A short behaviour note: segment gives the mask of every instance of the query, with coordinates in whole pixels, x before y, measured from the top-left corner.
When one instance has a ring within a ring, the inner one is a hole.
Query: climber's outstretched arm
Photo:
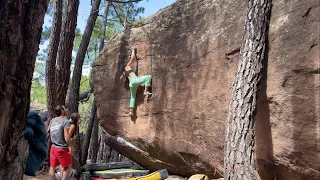
[[[126,71],[128,67],[129,68],[130,66],[130,69],[132,64],[133,64],[135,58],[137,57],[135,56],[136,52],[135,54],[136,48],[133,48],[131,54],[130,59],[128,63],[125,68],[126,68]]]

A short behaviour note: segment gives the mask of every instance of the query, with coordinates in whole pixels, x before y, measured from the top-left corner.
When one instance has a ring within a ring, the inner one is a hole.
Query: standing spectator
[[[71,154],[72,150],[70,140],[69,130],[68,121],[66,117],[67,113],[66,108],[63,106],[59,105],[55,108],[55,112],[57,116],[57,117],[52,119],[50,122],[48,130],[50,134],[51,138],[52,146],[50,150],[50,168],[49,172],[50,178],[51,180],[55,180],[55,168],[60,165],[61,169],[62,180],[66,180],[69,179],[70,172],[72,163],[72,156]]]

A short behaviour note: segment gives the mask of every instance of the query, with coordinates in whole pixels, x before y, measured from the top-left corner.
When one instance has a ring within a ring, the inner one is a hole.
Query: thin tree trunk
[[[70,73],[72,58],[73,44],[75,36],[75,32],[77,23],[77,17],[79,4],[79,0],[69,0],[66,2],[66,6],[64,16],[64,22],[62,26],[62,30],[61,35],[58,52],[57,64],[56,69],[56,88],[57,96],[56,94],[57,103],[60,104],[65,104],[69,83],[70,77]]]
[[[82,148],[82,158],[81,165],[87,164],[86,163],[86,162],[88,155],[88,151],[91,137],[92,133],[93,126],[95,119],[97,106],[96,108],[96,105],[94,100],[92,105],[91,112],[91,113],[87,128],[84,141]]]
[[[119,153],[113,149],[111,151],[111,162],[118,162],[119,160]]]
[[[97,154],[99,149],[99,141],[98,143],[99,135],[99,124],[97,116],[95,116],[94,123],[93,122],[92,137],[92,145],[91,147],[93,156],[92,157],[92,161],[95,162],[96,162],[97,158]]]
[[[226,135],[224,161],[225,171],[224,178],[229,180],[230,179],[260,179],[258,172],[256,171],[254,151],[254,140],[255,136],[254,132],[255,122],[256,103],[257,99],[258,87],[262,74],[262,69],[265,57],[267,45],[267,37],[269,21],[269,16],[271,5],[271,0],[249,0],[249,6],[246,17],[245,28],[239,59],[239,65],[237,74],[233,88],[232,98],[229,107],[229,111],[226,128]]]
[[[108,154],[107,153],[107,148],[108,148],[104,142],[103,149],[103,151],[102,162],[107,163],[108,162],[107,159]]]
[[[102,51],[104,47],[104,43],[106,38],[105,34],[106,32],[107,21],[108,15],[110,4],[110,2],[108,2],[108,4],[106,8],[105,9],[104,15],[103,18],[102,27],[102,31],[99,47],[99,53],[101,53],[101,51]]]
[[[124,28],[127,29],[127,21],[129,10],[127,7],[126,11],[124,23]]]
[[[104,159],[103,158],[105,154],[104,150],[105,146],[105,145],[102,141],[101,143],[99,151],[100,149],[100,153],[99,162],[102,163]]]
[[[95,149],[97,150],[99,155],[98,155],[97,159],[98,157],[97,161],[100,162],[102,161],[104,153],[103,149],[104,147],[104,133],[102,129],[100,129],[100,133],[101,131],[100,135],[100,139],[99,148]]]
[[[62,21],[62,17],[63,1],[61,0],[55,0],[54,3],[54,12],[52,28],[50,36],[50,40],[48,50],[48,56],[46,64],[46,87],[47,105],[48,113],[47,120],[47,124],[48,126],[51,120],[51,119],[55,117],[56,116],[54,110],[56,105],[58,105],[56,99],[56,86],[55,71],[57,55],[60,37],[61,31]],[[50,153],[51,141],[50,137],[49,139],[48,137],[48,154]],[[44,166],[42,167],[45,171],[50,166]],[[49,163],[49,156],[44,160]]]
[[[81,144],[83,137],[80,137],[84,135],[83,134],[79,132],[79,128],[76,128],[76,132],[74,147],[73,145],[74,150],[72,155],[73,161],[72,167],[76,170],[76,174],[74,176],[77,178],[81,177],[80,176],[81,166],[80,161],[81,163],[81,152],[82,142]]]
[[[103,158],[105,162],[110,162],[111,152],[111,148],[107,145],[104,143],[105,145],[104,153],[104,157]]]
[[[86,51],[89,44],[90,39],[99,10],[99,5],[100,7],[101,0],[95,0],[90,13],[87,23],[79,48],[76,58],[75,63],[75,67],[73,72],[72,83],[70,87],[69,98],[69,115],[73,113],[77,113],[78,112],[79,100],[78,102],[79,97],[79,93],[81,77],[82,73],[82,67],[84,60]],[[80,167],[81,153],[81,149],[78,145],[78,149],[75,149],[74,155],[74,159],[79,160],[78,162],[75,162],[75,168],[77,172],[77,175],[80,175]]]
[[[118,17],[119,20],[121,25],[125,28],[125,26],[122,20],[120,15],[117,10],[116,6],[112,3],[110,4],[112,5],[115,12]]]
[[[86,51],[88,47],[89,43],[97,16],[99,11],[99,7],[101,2],[101,0],[95,0],[90,13],[84,33],[81,40],[79,48],[75,61],[75,65],[73,73],[72,82],[70,89],[69,98],[69,112],[72,113],[78,112],[79,100],[78,102],[79,96],[79,91],[82,72],[82,68],[85,56]]]
[[[57,53],[59,44],[60,36],[62,21],[62,0],[55,0],[54,3],[54,12],[52,30],[51,30],[49,47],[48,48],[48,52],[46,66],[46,86],[47,94],[46,92],[47,98],[48,120],[48,125],[50,121],[50,120],[55,117],[54,109],[57,104],[56,97],[56,87],[55,72]]]
[[[0,77],[0,135],[0,179],[11,180],[22,179],[24,171],[27,154],[27,141],[21,135],[25,126],[25,120],[29,110],[31,83],[37,52],[38,52],[44,17],[48,4],[48,0],[30,0],[26,2],[20,1],[0,1]]]
[[[88,158],[86,158],[91,160],[92,156],[92,152],[91,145],[92,147],[91,143],[91,139],[90,141],[89,150],[88,149],[89,154],[88,152]]]
[[[91,138],[91,143],[87,142],[85,142],[85,145],[83,148],[83,157],[82,162],[83,164],[85,160],[86,162],[88,151],[87,152],[88,147],[87,145],[91,144],[89,155],[92,151],[92,154],[94,154],[98,153],[97,149],[98,151],[97,145],[99,145],[98,142],[99,133],[98,120],[96,117],[95,112],[96,114],[96,107],[95,104],[92,108],[91,112],[95,114],[92,114],[90,115],[95,118],[91,119],[91,117],[88,124],[87,134],[86,135],[88,136],[86,140],[90,140],[90,136]],[[110,2],[105,10],[102,26],[103,32],[102,30],[102,35],[100,41],[99,52],[101,52],[103,48],[105,39],[105,34],[107,23],[107,19],[109,7]],[[92,162],[96,163],[97,155],[93,155],[95,156],[90,156]],[[92,125],[90,129],[90,127],[91,123]]]
[[[98,142],[99,146],[94,147],[99,150],[98,151],[97,155],[96,156],[93,152],[93,156],[94,156],[96,157],[91,159],[91,163],[96,163],[98,161],[99,163],[100,152],[101,154],[100,148],[101,146],[102,136],[100,136]]]

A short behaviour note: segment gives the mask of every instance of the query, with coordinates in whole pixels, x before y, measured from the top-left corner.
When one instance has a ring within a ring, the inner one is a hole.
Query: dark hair
[[[72,113],[70,117],[72,121],[72,124],[76,125],[75,126],[75,130],[71,136],[72,137],[74,137],[78,132],[78,122],[79,114],[77,113],[73,113],[73,115]]]
[[[64,109],[62,105],[59,105],[55,107],[55,112],[57,116],[61,116],[62,114],[62,112]]]
[[[75,113],[71,114],[70,118],[71,118],[74,123],[77,123],[79,115],[78,113]]]

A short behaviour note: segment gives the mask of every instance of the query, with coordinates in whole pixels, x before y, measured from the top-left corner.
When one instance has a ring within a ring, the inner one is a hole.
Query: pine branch
[[[117,10],[114,4],[112,4],[113,7],[117,15],[122,26],[125,28],[125,26],[122,20],[121,19],[120,15]]]
[[[121,22],[119,20],[115,19],[107,19],[107,21],[108,21]],[[103,19],[105,19],[104,15],[97,15]],[[128,21],[127,23],[129,23]]]
[[[129,3],[143,1],[141,0],[131,0],[125,1],[111,0],[107,0],[105,1],[116,3]]]

